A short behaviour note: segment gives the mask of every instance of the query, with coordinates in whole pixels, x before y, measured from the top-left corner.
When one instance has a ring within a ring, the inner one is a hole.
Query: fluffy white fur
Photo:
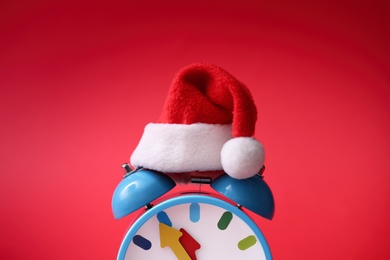
[[[251,177],[258,173],[262,167],[264,163],[264,151],[263,146],[260,142],[255,139],[251,137],[240,137],[229,140],[223,147],[221,153],[221,158],[222,164],[224,171],[232,177],[238,179],[243,179]]]
[[[130,158],[131,164],[135,166],[140,166],[164,172],[182,172],[199,171],[222,170],[221,157],[221,150],[224,144],[232,138],[231,133],[231,125],[221,125],[197,123],[188,125],[182,124],[162,124],[150,123],[145,127],[143,135],[137,147]]]

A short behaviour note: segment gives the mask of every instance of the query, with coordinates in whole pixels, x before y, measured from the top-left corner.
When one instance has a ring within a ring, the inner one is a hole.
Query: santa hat
[[[257,115],[257,110],[251,95],[247,87],[222,68],[208,64],[193,64],[182,69],[174,78],[163,110],[158,122],[148,124],[145,128],[141,139],[131,157],[131,163],[135,166],[139,166],[163,172],[182,172],[223,170],[233,178],[242,179],[251,177],[260,171],[264,162],[264,152],[262,144],[253,137]]]

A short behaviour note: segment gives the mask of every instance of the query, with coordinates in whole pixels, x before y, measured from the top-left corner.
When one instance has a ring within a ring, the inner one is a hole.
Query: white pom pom
[[[260,142],[255,139],[251,137],[239,137],[231,139],[224,144],[221,151],[221,161],[224,171],[229,175],[234,178],[239,179],[244,179],[249,178],[253,176],[260,171],[263,166],[264,162],[264,151],[263,146]]]

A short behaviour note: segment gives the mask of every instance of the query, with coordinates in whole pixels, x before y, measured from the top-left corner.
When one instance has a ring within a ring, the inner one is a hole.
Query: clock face
[[[123,241],[117,259],[133,260],[144,259],[200,260],[207,259],[271,259],[270,250],[262,233],[253,221],[238,208],[224,201],[215,198],[202,195],[187,195],[168,200],[153,207],[140,217],[128,231]]]

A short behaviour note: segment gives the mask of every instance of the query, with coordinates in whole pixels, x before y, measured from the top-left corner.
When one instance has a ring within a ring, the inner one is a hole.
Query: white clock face
[[[224,259],[271,259],[268,246],[261,232],[252,221],[240,209],[218,199],[199,195],[197,196],[186,196],[169,201],[164,205],[154,207],[136,222],[126,235],[119,254],[118,259],[134,260],[173,259],[185,260]]]

